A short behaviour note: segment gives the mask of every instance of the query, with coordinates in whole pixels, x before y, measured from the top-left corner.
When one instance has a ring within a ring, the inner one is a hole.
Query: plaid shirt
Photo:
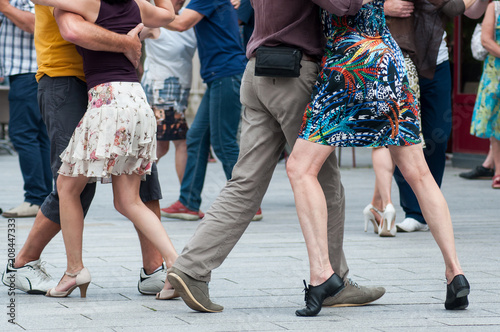
[[[6,76],[29,73],[36,73],[37,70],[36,55],[34,44],[34,35],[24,31],[18,27],[10,20],[0,13],[1,24],[0,29],[0,55],[1,75]],[[18,9],[34,13],[34,4],[28,0],[11,0],[10,4]]]

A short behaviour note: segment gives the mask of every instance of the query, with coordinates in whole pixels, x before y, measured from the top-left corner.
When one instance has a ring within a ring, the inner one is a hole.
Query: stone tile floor
[[[458,177],[459,169],[447,166],[442,188],[450,208],[454,224],[457,249],[463,268],[471,284],[470,306],[466,311],[452,312],[444,310],[445,285],[443,260],[430,232],[400,233],[394,238],[380,238],[371,231],[363,232],[362,208],[371,200],[374,177],[368,150],[356,149],[356,168],[351,167],[351,149],[344,149],[342,153],[342,177],[346,192],[346,220],[344,248],[353,280],[365,286],[385,286],[388,292],[371,306],[345,308],[324,308],[319,316],[311,318],[296,317],[293,311],[303,305],[302,280],[308,278],[307,254],[294,207],[293,197],[283,163],[278,164],[271,184],[262,204],[264,219],[251,225],[223,265],[214,271],[210,289],[214,301],[225,306],[223,313],[204,314],[191,311],[181,300],[158,301],[152,296],[142,296],[137,290],[141,260],[139,244],[132,224],[113,210],[111,185],[100,185],[87,219],[84,234],[84,260],[93,277],[86,299],[79,299],[77,290],[67,299],[56,299],[16,292],[15,296],[8,296],[8,287],[0,286],[1,319],[0,331],[149,331],[159,329],[171,331],[381,331],[500,331],[500,191],[491,190],[489,181],[467,181]],[[6,210],[19,204],[23,200],[22,181],[16,157],[3,154],[0,158],[0,207]],[[65,270],[65,256],[62,238],[59,234],[46,248],[41,258],[47,262],[46,267],[56,283]],[[172,153],[159,163],[163,193],[162,208],[177,199],[179,186],[174,170]],[[162,219],[163,224],[177,249],[181,251],[199,223]],[[204,190],[202,210],[206,211],[225,182],[220,163],[209,164],[207,180]],[[34,218],[16,219],[16,250],[21,249]],[[4,269],[7,258],[7,219],[0,218],[0,272]],[[8,323],[8,305],[13,297],[16,305],[16,325]],[[393,185],[393,202],[399,202],[397,188]],[[405,216],[397,203],[398,223]]]

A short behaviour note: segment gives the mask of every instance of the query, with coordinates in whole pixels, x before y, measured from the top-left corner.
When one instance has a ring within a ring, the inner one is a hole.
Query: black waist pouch
[[[255,76],[282,77],[299,77],[300,73],[302,54],[300,50],[294,48],[282,46],[271,47],[261,46],[256,51]]]

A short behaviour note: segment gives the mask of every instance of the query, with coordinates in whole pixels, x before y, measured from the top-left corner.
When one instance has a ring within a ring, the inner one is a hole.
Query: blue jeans
[[[443,176],[445,167],[446,158],[445,154],[451,132],[452,122],[451,90],[452,86],[449,60],[437,66],[433,80],[419,77],[419,83],[421,91],[421,109],[422,131],[426,146],[424,149],[424,155],[428,166],[438,186],[441,186]],[[416,197],[411,188],[402,175],[400,171],[396,168],[394,175],[397,184],[399,188],[400,198],[400,204],[405,212],[407,218],[413,218],[422,223],[426,223]]]
[[[21,171],[24,181],[25,201],[32,204],[41,205],[45,198],[52,190],[52,174],[50,168],[50,145],[45,124],[44,124],[37,101],[37,83],[35,77],[35,73],[29,73],[10,76],[9,107],[10,114],[9,125],[9,136],[18,154]]]
[[[209,83],[194,120],[187,134],[187,149],[188,157],[184,176],[182,180],[179,201],[191,210],[198,211],[201,204],[201,192],[203,188],[210,146],[212,145],[214,152],[223,165],[223,169],[227,180],[231,178],[232,169],[237,160],[239,152],[237,141],[237,134],[241,113],[240,88],[242,74],[217,79]]]

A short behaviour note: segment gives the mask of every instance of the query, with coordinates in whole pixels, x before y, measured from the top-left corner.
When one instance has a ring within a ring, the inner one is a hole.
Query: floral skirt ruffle
[[[151,173],[151,165],[156,159],[156,119],[147,101],[144,91],[139,83],[127,82],[111,82],[98,85],[88,91],[89,101],[87,111],[77,126],[67,147],[60,156],[63,161],[58,173],[67,176],[75,177],[79,175],[83,175],[89,178],[89,182],[94,182],[99,178],[104,179],[114,175],[130,174],[135,173],[144,176]]]

